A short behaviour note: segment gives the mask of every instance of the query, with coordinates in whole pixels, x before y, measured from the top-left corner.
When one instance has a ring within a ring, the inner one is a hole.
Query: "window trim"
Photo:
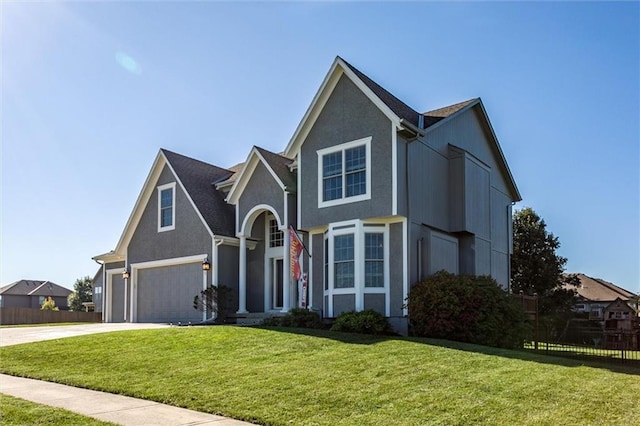
[[[366,294],[385,294],[385,315],[390,316],[390,307],[389,303],[390,293],[390,223],[367,223],[359,220],[351,221],[331,224],[323,239],[328,242],[327,246],[328,252],[323,253],[323,260],[328,263],[328,274],[323,277],[323,295],[328,298],[327,315],[333,317],[333,295],[355,295],[355,309],[359,311],[364,310],[364,299]],[[346,288],[335,288],[334,253],[334,237],[349,234],[354,236],[354,287]],[[383,276],[384,287],[365,287],[365,233],[378,233],[383,234],[384,253]],[[328,288],[324,287],[325,279],[328,284]]]
[[[176,182],[165,184],[157,187],[157,196],[158,200],[157,207],[157,216],[158,220],[157,225],[158,232],[170,231],[175,229],[176,203]],[[172,221],[171,225],[162,227],[162,192],[168,189],[172,189]]]
[[[317,175],[318,179],[317,183],[318,195],[318,208],[322,208],[367,200],[371,199],[371,190],[372,186],[371,179],[371,144],[372,136],[317,150]],[[366,180],[366,189],[365,193],[350,197],[346,196],[346,170],[345,151],[360,146],[365,146],[366,158],[365,172]],[[342,197],[336,199],[325,201],[323,199],[323,156],[338,152],[342,152]]]

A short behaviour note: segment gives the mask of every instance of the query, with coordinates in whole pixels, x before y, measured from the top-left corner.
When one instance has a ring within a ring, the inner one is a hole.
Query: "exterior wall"
[[[2,307],[10,308],[15,307],[22,307],[33,308],[32,304],[31,297],[27,295],[2,295]]]
[[[175,229],[170,231],[158,232],[158,191],[154,189],[128,246],[128,264],[181,257],[193,255],[206,254],[211,258],[212,241],[208,231],[197,214],[180,185],[176,183],[175,190]],[[172,173],[169,168],[165,166],[155,186],[178,181]]]
[[[347,77],[342,76],[302,145],[299,159],[300,187],[298,191],[302,207],[300,228],[305,229],[330,223],[347,220],[389,216],[392,212],[392,173],[391,122]],[[318,150],[360,139],[371,136],[371,163],[372,169],[370,187],[372,199],[328,207],[318,208]]]
[[[355,295],[349,294],[344,295],[333,295],[333,309],[334,317],[338,317],[341,313],[355,310]]]
[[[101,266],[99,271],[96,276],[95,280],[93,283],[93,289],[92,300],[94,303],[94,312],[102,312],[102,306],[104,290],[105,286],[104,285],[104,266]],[[97,289],[101,289],[98,293]]]
[[[284,193],[273,177],[261,161],[259,161],[249,181],[243,191],[238,201],[239,219],[238,227],[240,227],[248,212],[254,207],[261,204],[265,204],[274,208],[279,216],[281,221],[285,221],[284,197]]]
[[[389,233],[390,255],[389,263],[390,277],[390,317],[403,316],[402,307],[404,303],[403,288],[403,272],[404,268],[403,253],[406,248],[403,245],[403,227],[402,223],[394,223],[389,225],[390,227]],[[384,313],[384,309],[380,312]]]
[[[458,240],[458,272],[476,274],[490,274],[506,289],[510,278],[509,256],[511,252],[511,207],[512,197],[509,192],[508,182],[497,152],[493,145],[488,127],[481,119],[481,114],[473,108],[453,119],[428,129],[426,135],[408,145],[408,158],[409,170],[407,184],[409,196],[409,212],[411,224],[410,252],[415,251],[417,239],[425,237],[419,227],[426,226]],[[428,273],[437,271],[444,261],[438,253],[434,253],[426,260]],[[434,240],[430,239],[431,243],[422,249],[442,251],[433,245]],[[417,268],[417,260],[412,252],[411,257],[411,269]],[[417,276],[417,272],[412,271],[412,284]],[[443,269],[452,270],[451,264]]]
[[[239,263],[239,251],[238,247],[224,245],[218,246],[218,263],[219,267],[218,278],[218,284],[227,286],[234,290],[234,305],[232,306],[233,312],[238,311],[238,285]]]
[[[324,318],[325,307],[326,305],[324,302],[324,279],[324,235],[321,233],[317,234],[313,234],[311,242],[313,256],[312,261],[313,264],[311,280],[311,290],[313,293],[312,301],[314,310],[319,310]]]
[[[251,237],[260,241],[254,250],[247,250],[246,279],[247,299],[246,297],[247,309],[250,312],[264,312],[264,279],[265,245],[265,214],[261,213],[256,219],[251,230]]]

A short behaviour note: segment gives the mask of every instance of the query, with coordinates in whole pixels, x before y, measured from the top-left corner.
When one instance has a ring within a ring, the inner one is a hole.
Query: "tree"
[[[234,290],[228,286],[220,285],[219,286],[209,285],[206,289],[201,291],[200,294],[195,296],[193,302],[194,309],[207,313],[212,316],[209,321],[218,324],[223,324],[228,316],[232,313],[233,309],[232,309],[234,297]]]
[[[46,300],[42,303],[41,310],[59,311],[59,308],[56,306],[55,301],[51,296],[48,296]]]
[[[68,302],[69,310],[74,311],[80,311],[84,310],[84,306],[82,304],[85,302],[91,302],[93,293],[92,280],[89,276],[85,276],[85,277],[77,279],[74,285],[74,291],[68,297]]]
[[[516,294],[520,292],[530,295],[537,293],[539,297],[539,311],[541,315],[567,313],[571,311],[576,293],[573,289],[564,289],[564,283],[576,286],[580,283],[577,276],[563,274],[567,260],[555,252],[560,246],[559,239],[546,229],[546,222],[531,208],[525,208],[514,213],[513,220],[513,254],[511,258],[512,279],[511,286],[512,292]]]

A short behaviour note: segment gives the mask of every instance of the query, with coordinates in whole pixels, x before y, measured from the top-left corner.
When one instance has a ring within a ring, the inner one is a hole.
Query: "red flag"
[[[301,278],[301,269],[299,259],[303,249],[303,245],[294,229],[290,225],[289,229],[290,239],[290,255],[291,275],[293,279],[298,280]]]

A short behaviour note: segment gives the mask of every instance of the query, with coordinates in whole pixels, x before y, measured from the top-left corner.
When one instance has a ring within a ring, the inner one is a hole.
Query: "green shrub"
[[[285,315],[281,317],[275,317],[267,318],[262,321],[262,325],[267,326],[277,326],[301,328],[321,329],[325,327],[320,316],[316,313],[304,308],[293,308]]]
[[[59,309],[56,305],[55,301],[54,300],[51,296],[48,296],[41,306],[41,310],[59,311]]]
[[[493,278],[486,276],[457,275],[442,271],[413,286],[407,299],[410,320],[415,335],[446,339],[497,347],[512,348],[521,347],[530,330],[527,317],[520,304],[510,298],[496,282]]]
[[[331,328],[331,331],[351,332],[355,333],[381,335],[379,334],[391,334],[391,329],[390,324],[385,316],[371,309],[358,312],[352,311],[348,312],[344,312],[337,317]]]

